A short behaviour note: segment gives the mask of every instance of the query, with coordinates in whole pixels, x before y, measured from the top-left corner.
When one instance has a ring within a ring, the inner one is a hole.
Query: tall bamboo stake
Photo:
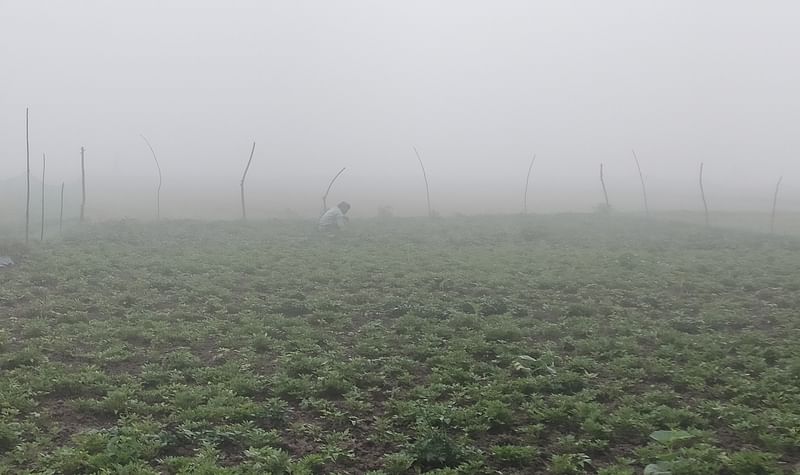
[[[603,164],[601,162],[600,167],[600,179],[605,200],[606,210],[606,211],[610,211],[610,206],[609,199],[607,193],[606,186],[604,180]]]
[[[530,175],[537,155],[534,154],[530,163],[527,173],[524,192],[524,212],[523,214],[527,215],[528,211],[527,206],[528,200],[527,200],[529,184]]]
[[[414,150],[417,157],[422,170],[426,188],[427,210],[429,218],[433,216],[432,211],[430,199],[429,184],[425,168],[420,156],[415,146]]]
[[[82,194],[82,198],[80,210],[80,222],[84,222],[85,216],[84,214],[85,210],[86,195],[85,178],[85,147],[81,146],[81,174]]]
[[[160,219],[160,193],[162,185],[162,175],[161,168],[153,148],[147,138],[142,134],[141,136],[146,143],[152,154],[156,164],[158,170],[159,180],[157,191],[157,219]]]
[[[29,134],[29,108],[26,108],[26,155],[27,171],[26,175],[27,179],[26,206],[25,240],[26,244],[29,242],[29,234],[30,212],[30,157]]]
[[[705,220],[706,226],[710,226],[709,212],[708,209],[707,202],[704,191],[703,180],[703,173],[704,165],[701,161],[700,168],[699,177],[699,181],[701,196],[703,202],[705,215]]]
[[[59,234],[61,234],[63,230],[63,220],[64,198],[64,187],[65,185],[63,181],[62,183],[60,195],[60,204],[59,225]]]
[[[776,213],[776,209],[777,201],[779,190],[782,180],[782,176],[780,176],[775,187],[772,208],[770,226],[770,232],[774,234],[774,229]]]
[[[246,176],[248,172],[253,158],[256,142],[254,141],[249,158],[240,183],[241,199],[242,217],[243,221],[247,219],[246,215],[245,194],[244,188]]]
[[[641,184],[643,196],[644,205],[646,214],[646,216],[649,216],[649,209],[647,196],[645,183],[642,172],[639,160],[634,150],[632,150],[633,155],[637,168]]]
[[[329,183],[325,193],[322,198],[323,204],[323,208],[322,212],[324,213],[328,210],[327,203],[327,198],[332,187],[334,183],[338,178],[345,170],[347,168],[343,167],[332,179]]]
[[[42,179],[41,202],[41,224],[40,241],[43,241],[44,236],[45,224],[45,176],[46,160],[46,156],[43,152],[43,158]]]

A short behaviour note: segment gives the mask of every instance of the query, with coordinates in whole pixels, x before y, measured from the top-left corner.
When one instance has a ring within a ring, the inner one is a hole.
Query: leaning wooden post
[[[323,204],[323,208],[322,212],[324,213],[328,210],[327,203],[327,198],[332,187],[334,183],[338,178],[345,170],[347,168],[343,167],[332,179],[329,184],[327,188],[325,193],[322,198]]]
[[[702,201],[704,206],[705,220],[706,226],[710,226],[709,212],[708,209],[706,197],[704,192],[703,179],[703,171],[704,165],[701,161],[700,167],[699,178],[699,183],[701,194]]]
[[[644,205],[646,214],[649,218],[649,209],[647,196],[645,183],[639,161],[634,149],[632,151],[633,155],[637,168],[641,184],[643,196]]]
[[[776,213],[776,209],[777,201],[779,190],[782,180],[782,175],[777,182],[774,193],[772,208],[770,224],[770,233],[774,233],[774,229]]]
[[[59,225],[59,234],[61,234],[63,230],[63,220],[64,198],[64,187],[65,185],[63,181],[62,183],[60,195],[60,204]]]
[[[82,146],[80,152],[81,150],[81,174],[82,194],[82,198],[80,210],[80,222],[84,222],[85,216],[84,214],[85,210],[86,195],[85,178],[85,147]]]
[[[433,216],[432,211],[430,199],[429,184],[425,168],[420,156],[415,146],[414,150],[417,157],[422,170],[426,188],[427,210],[429,218]]]
[[[157,219],[160,219],[160,193],[162,185],[162,174],[160,166],[153,148],[147,138],[142,134],[141,136],[146,143],[152,154],[157,167],[159,179],[157,190]]]
[[[41,224],[40,241],[43,241],[45,228],[45,178],[46,160],[46,156],[43,152],[43,159],[42,178],[41,201]]]
[[[606,210],[606,211],[610,211],[610,206],[609,199],[607,193],[606,186],[604,180],[603,164],[601,162],[600,167],[600,179],[605,200]]]
[[[243,174],[240,184],[241,197],[242,219],[245,220],[247,219],[246,215],[245,194],[244,187],[246,176],[248,172],[253,158],[256,142],[254,142],[251,151],[250,156]]]
[[[29,108],[26,108],[26,154],[27,172],[26,176],[27,180],[26,205],[25,241],[27,245],[29,241],[29,234],[30,212],[30,157],[29,134]]]
[[[527,215],[528,211],[527,206],[528,199],[527,201],[529,183],[531,173],[536,157],[535,153],[530,163],[527,173],[524,192],[524,201],[523,214]]]

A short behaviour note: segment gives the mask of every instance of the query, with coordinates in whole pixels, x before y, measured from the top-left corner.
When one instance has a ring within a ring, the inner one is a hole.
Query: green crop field
[[[66,230],[63,238],[26,246],[7,240],[0,242],[0,255],[11,255],[19,264],[0,273],[0,473],[219,474],[416,474],[800,474],[800,239],[612,216],[575,214],[555,216],[361,220],[337,237],[319,236],[307,222],[212,223],[172,221],[157,223],[119,222]]]

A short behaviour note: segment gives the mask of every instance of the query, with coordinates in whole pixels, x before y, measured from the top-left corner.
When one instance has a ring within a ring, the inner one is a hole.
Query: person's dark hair
[[[342,212],[342,213],[346,214],[351,207],[351,205],[345,201],[342,201],[337,205],[338,207]]]

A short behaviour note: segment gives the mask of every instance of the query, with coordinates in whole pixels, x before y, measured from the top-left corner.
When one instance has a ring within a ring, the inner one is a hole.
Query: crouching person
[[[335,232],[343,228],[349,221],[349,219],[346,215],[350,208],[350,204],[344,201],[342,201],[335,207],[328,210],[320,217],[319,224],[319,230],[323,232]]]

